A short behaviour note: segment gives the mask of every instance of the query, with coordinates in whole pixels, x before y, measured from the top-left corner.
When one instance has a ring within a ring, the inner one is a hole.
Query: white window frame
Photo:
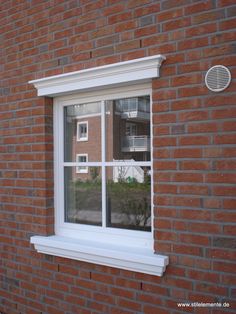
[[[84,166],[80,166],[76,167],[76,173],[81,174],[87,174],[88,172],[88,167]],[[89,162],[88,161],[88,154],[76,154],[76,162],[81,163],[83,162],[78,160],[81,158],[79,157],[85,157],[86,159],[85,163]]]
[[[77,122],[77,141],[79,142],[84,141],[88,141],[88,121],[79,121],[81,122]],[[80,129],[81,125],[86,125],[86,131],[87,129],[86,136],[87,137],[82,137],[81,134]]]
[[[64,162],[64,146],[61,140],[64,136],[64,107],[76,104],[93,102],[93,98],[101,102],[101,114],[102,154],[100,162],[86,162],[86,167],[93,166],[101,167],[102,173],[102,185],[106,186],[106,176],[105,172],[106,166],[148,166],[152,168],[152,159],[147,162],[143,161],[139,162],[106,162],[105,133],[105,101],[120,99],[120,98],[135,97],[149,95],[151,104],[151,94],[152,92],[150,83],[133,85],[120,88],[115,88],[98,92],[82,93],[78,95],[54,98],[54,146],[57,153],[55,156],[54,164],[59,166],[54,167],[55,181],[55,196],[56,212],[57,216],[55,228],[57,234],[63,236],[82,239],[86,239],[92,241],[95,239],[102,242],[107,242],[106,238],[109,236],[109,240],[110,244],[125,243],[130,246],[135,246],[141,248],[153,248],[153,232],[135,231],[106,227],[106,192],[103,188],[102,199],[102,227],[74,224],[64,222],[65,213],[64,212],[64,199],[62,191],[64,191],[64,167],[69,167],[73,166],[77,167],[84,166],[85,162]],[[151,203],[153,203],[153,191],[151,191]],[[152,131],[152,119],[150,119],[150,128]],[[153,231],[153,224],[151,228]],[[150,214],[153,216],[153,212]]]
[[[55,235],[46,237],[44,236],[35,236],[31,237],[31,241],[38,252],[114,267],[155,275],[162,276],[168,263],[168,257],[162,255],[154,254],[154,236],[152,227],[152,232],[136,231],[121,229],[104,227],[104,220],[102,227],[90,226],[64,222],[64,195],[60,192],[64,190],[64,166],[84,166],[84,163],[71,162],[67,164],[63,159],[64,146],[61,140],[63,137],[63,110],[64,106],[91,102],[99,100],[104,104],[104,101],[119,99],[123,97],[131,97],[147,95],[151,95],[151,79],[159,76],[159,69],[165,57],[161,55],[148,57],[122,62],[115,64],[55,76],[30,82],[37,88],[39,96],[45,96],[54,97],[54,141],[55,205]],[[86,166],[97,166],[99,163],[87,162]],[[115,162],[111,162],[111,166],[115,166]],[[121,166],[118,161],[116,166]],[[104,161],[104,155],[100,164]],[[80,93],[77,96],[74,92]],[[139,165],[136,161],[134,165]],[[148,161],[146,165],[151,165]],[[133,165],[129,162],[129,166]]]

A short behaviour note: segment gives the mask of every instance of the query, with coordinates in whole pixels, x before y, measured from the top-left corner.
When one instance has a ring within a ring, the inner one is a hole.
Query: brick
[[[217,45],[228,42],[233,41],[235,41],[235,37],[236,37],[235,33],[231,33],[231,32],[229,33],[219,34],[212,36],[211,41],[212,45]]]
[[[176,115],[172,113],[165,113],[163,114],[154,115],[153,118],[153,123],[158,123],[156,124],[165,123],[171,123],[176,121]]]
[[[201,47],[208,46],[209,42],[209,41],[208,37],[204,37],[202,38],[198,38],[198,40],[194,39],[188,39],[179,42],[178,45],[178,50],[184,50],[197,48]]]
[[[190,4],[190,1],[186,0],[181,0],[177,2],[176,2],[173,0],[167,0],[163,2],[162,5],[162,9],[168,9],[175,8],[180,6],[181,7],[185,5]]]
[[[161,219],[156,219],[154,222],[154,227],[158,229],[170,229],[171,227],[171,222],[169,220]]]
[[[176,146],[176,139],[171,137],[157,137],[159,138],[155,138],[153,139],[153,143],[156,147],[167,146]]]
[[[83,10],[86,12],[102,8],[104,5],[104,1],[102,0],[98,1],[97,1],[94,3],[88,4],[83,7]],[[81,12],[76,12],[77,14]]]
[[[155,34],[157,31],[157,27],[152,25],[151,26],[147,26],[142,28],[137,29],[134,33],[135,37],[147,36],[151,34]],[[149,43],[148,41],[144,39],[143,42],[142,47],[147,46],[152,44],[154,40],[155,37],[157,41],[158,39],[158,42],[164,42],[164,41],[161,36],[153,36],[151,41],[149,36]]]
[[[204,199],[203,202],[204,208],[220,208],[221,206],[221,201],[219,199],[213,198],[207,198],[209,199]]]
[[[235,18],[225,21],[220,22],[220,26],[219,27],[221,31],[232,29],[234,29],[236,24],[236,19]]]
[[[225,249],[228,248],[230,249],[234,249],[235,245],[235,239],[233,238],[218,236],[219,237],[214,237],[213,240],[213,246],[218,247]],[[225,250],[225,251],[221,253],[225,254],[229,253],[233,254],[235,252],[228,252]],[[217,250],[216,253],[218,252]],[[220,250],[219,253],[221,252]]]
[[[194,4],[189,5],[184,8],[184,11],[186,15],[189,15],[201,12],[202,11],[207,11],[215,8],[215,6],[214,2],[209,1],[209,2],[194,3]]]
[[[124,43],[116,45],[115,49],[117,53],[118,52],[122,52],[128,50],[132,50],[140,47],[140,41],[138,40],[133,40],[135,41],[131,41]]]
[[[215,294],[215,293],[219,295],[226,295],[227,293],[227,288],[223,287],[220,287],[218,284],[217,286],[210,284],[206,284],[201,283],[197,284],[197,289],[199,292],[203,292],[211,294]]]
[[[200,271],[198,269],[198,271],[190,269],[189,271],[188,269],[188,275],[189,277],[195,279],[193,280],[198,280],[202,282],[207,282],[218,283],[220,279],[220,275],[217,273],[212,273]]]
[[[190,87],[183,87],[179,88],[178,93],[179,97],[190,97],[198,95],[205,95],[206,93],[206,89],[204,87],[200,86],[201,87],[197,86],[194,86]]]
[[[119,298],[118,301],[118,305],[122,307],[123,307],[136,311],[140,311],[141,309],[141,304],[139,303],[128,300],[127,299]]]
[[[180,64],[178,67],[179,73],[186,73],[197,72],[207,70],[207,66],[204,62],[204,60],[202,60],[202,62],[197,61],[193,62],[189,62],[184,64]],[[206,52],[208,50],[209,48],[206,48]],[[215,49],[211,48],[210,49],[214,50]]]
[[[210,238],[206,236],[195,235],[181,234],[179,238],[182,243],[189,243],[204,246],[209,246],[210,242]]]
[[[227,122],[223,122],[223,126],[222,127],[223,131],[236,131],[236,121],[225,121]]]
[[[143,27],[148,25],[153,24],[155,19],[154,20],[154,15],[148,15],[150,16],[145,16],[141,18],[140,19],[140,26]]]
[[[214,143],[217,144],[235,144],[236,140],[236,138],[235,134],[226,134],[228,135],[224,134],[226,135],[219,135],[215,136]]]
[[[208,195],[209,191],[208,187],[206,186],[192,186],[190,185],[182,186],[182,184],[179,188],[179,192],[182,194],[200,195]]]
[[[145,16],[143,15],[153,14],[155,12],[159,12],[160,10],[160,4],[158,3],[155,4],[143,7],[141,7],[137,8],[134,12],[134,16],[136,17]]]
[[[176,197],[173,197],[172,203],[174,204],[172,205],[178,206],[193,207],[200,207],[201,202],[200,198],[196,197],[191,197],[180,196]]]
[[[235,273],[236,265],[235,263],[231,263],[227,262],[215,261],[217,262],[213,262],[213,270],[218,271],[229,273]]]
[[[172,102],[172,110],[186,110],[196,108],[200,108],[202,107],[202,103],[200,99],[187,99],[189,100],[183,99],[185,100],[177,100]]]
[[[115,32],[123,32],[128,30],[135,29],[137,26],[137,22],[135,21],[130,21],[126,22],[123,22],[119,24],[118,23],[115,27]]]
[[[106,47],[97,49],[92,52],[92,56],[95,58],[97,57],[106,56],[114,53],[114,47],[112,46],[108,46]]]
[[[117,5],[107,7],[103,12],[103,13],[105,16],[108,15],[117,14],[115,13],[124,11],[124,4],[120,4],[122,3],[118,4],[115,4]]]
[[[184,13],[183,8],[177,8],[173,10],[163,11],[165,12],[161,11],[161,12],[157,14],[157,21],[160,22],[166,21],[169,20],[173,20],[183,16]]]
[[[195,161],[190,160],[192,161],[181,161],[180,164],[180,169],[183,170],[206,170],[211,169],[211,163],[208,161],[203,161],[201,160],[197,161],[193,160]]]
[[[199,173],[187,172],[188,173],[181,172],[183,173],[177,173],[173,176],[173,180],[175,181],[184,182],[203,182],[203,175]]]
[[[182,219],[191,220],[204,220],[202,221],[209,220],[211,218],[211,214],[210,212],[205,210],[206,209],[180,209],[182,210],[178,210],[180,218]]]
[[[207,222],[205,223],[190,223],[189,226],[188,225],[190,231],[193,232],[209,233],[216,234],[221,232],[221,226],[215,223],[213,224]]]
[[[206,22],[210,21],[214,21],[220,19],[224,17],[224,12],[223,10],[219,10],[217,11],[207,12],[196,15],[193,18],[193,24],[197,24]]]
[[[154,294],[158,294],[165,295],[168,293],[168,289],[165,287],[163,287],[161,286],[148,283],[143,283],[142,288],[143,291],[146,292],[150,292]]]
[[[217,123],[213,122],[208,122],[204,123],[196,123],[188,124],[188,132],[191,133],[214,133],[218,131],[219,127]]]
[[[230,198],[232,199],[224,199],[223,201],[223,205],[225,209],[235,209],[236,203],[236,199]],[[231,191],[227,193],[227,192],[224,193],[227,195],[235,196],[236,194],[233,192],[235,192],[235,188],[234,186],[229,188],[230,190]]]
[[[204,48],[203,53],[204,58],[210,57],[214,57],[223,55],[230,54],[234,53],[234,45],[232,44],[225,44],[225,45],[217,47]]]
[[[236,109],[234,108],[226,108],[228,109],[224,108],[226,109],[217,110],[213,110],[211,114],[212,114],[212,118],[215,119],[223,119],[236,117]]]
[[[191,21],[190,17],[182,17],[181,19],[175,20],[177,19],[163,23],[163,30],[167,32],[173,30],[182,28],[187,27],[190,25]]]
[[[154,167],[155,169],[164,170],[176,170],[177,166],[176,162],[174,161],[154,161]]]
[[[157,126],[153,128],[154,137],[156,135],[164,135],[169,134],[169,127],[167,126]]]
[[[189,111],[179,113],[179,120],[182,121],[196,121],[207,120],[208,118],[208,111],[205,111],[200,110],[196,111]]]
[[[113,15],[112,15],[108,17],[108,24],[113,24],[127,20],[131,19],[132,15],[132,13],[130,12],[124,12],[120,13],[117,14]]]
[[[216,221],[227,222],[225,223],[235,221],[236,217],[236,213],[234,212],[216,212],[215,214],[214,212],[214,217],[215,221]]]
[[[205,145],[210,144],[210,137],[206,136],[202,136],[198,135],[200,136],[183,136],[179,138],[179,143],[181,146],[190,145]]]
[[[218,183],[235,183],[236,181],[236,179],[231,175],[233,174],[223,173],[213,173],[211,174],[207,174],[205,178],[206,183],[207,182]]]
[[[176,158],[200,158],[202,155],[202,150],[199,148],[178,148],[173,151],[173,157]]]
[[[196,74],[194,75],[186,75],[178,76],[172,79],[171,82],[171,86],[179,86],[196,84],[201,82],[201,76],[200,74]]]
[[[185,128],[186,130],[185,124],[180,124],[176,125],[173,125],[171,128],[171,133],[174,134],[180,134],[185,133]]]
[[[142,40],[142,46],[144,47],[153,46],[157,44],[165,43],[168,39],[168,34],[157,34],[159,35],[154,35],[147,37]],[[145,32],[147,30],[148,33],[148,27],[147,29],[146,27]],[[137,32],[140,34],[140,31]],[[142,35],[143,33],[144,31],[142,31]]]

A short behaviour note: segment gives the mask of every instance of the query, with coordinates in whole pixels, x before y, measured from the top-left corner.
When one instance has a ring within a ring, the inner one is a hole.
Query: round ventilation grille
[[[229,86],[231,79],[231,75],[229,70],[225,66],[219,65],[215,65],[217,66],[214,66],[207,71],[205,78],[205,82],[208,89],[215,92],[219,92],[224,90]]]

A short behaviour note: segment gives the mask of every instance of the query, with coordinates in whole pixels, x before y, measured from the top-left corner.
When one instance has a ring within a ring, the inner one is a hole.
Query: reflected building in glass
[[[151,190],[150,183],[151,167],[140,163],[151,161],[150,146],[150,96],[142,96],[94,103],[70,105],[64,108],[65,162],[76,162],[81,163],[75,167],[65,167],[65,206],[66,210],[65,219],[69,222],[102,225],[102,180],[105,176],[106,204],[106,225],[113,227],[150,230]],[[100,162],[106,167],[102,175],[102,168]],[[86,164],[92,161],[96,166]],[[129,166],[129,162],[134,163]],[[139,162],[136,166],[134,162]]]

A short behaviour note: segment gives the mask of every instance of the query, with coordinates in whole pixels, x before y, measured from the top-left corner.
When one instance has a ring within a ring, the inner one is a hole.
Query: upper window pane
[[[108,101],[106,104],[106,161],[122,161],[126,160],[141,161],[150,161],[150,96],[143,96],[141,97],[136,97],[120,99],[113,101]]]
[[[78,162],[75,156],[82,155],[89,155],[89,161],[94,162],[101,161],[101,106],[100,102],[95,102],[97,103],[92,103],[76,105],[71,105],[64,108],[64,148],[65,146],[64,155],[64,160],[67,162]]]

